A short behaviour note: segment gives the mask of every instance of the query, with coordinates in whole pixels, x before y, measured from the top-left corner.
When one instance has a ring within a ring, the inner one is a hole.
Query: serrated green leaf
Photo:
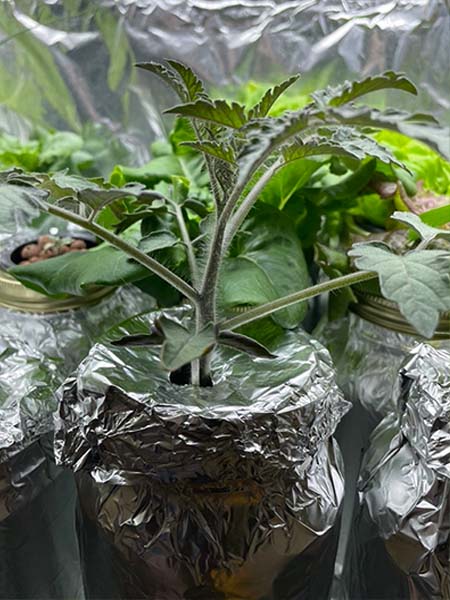
[[[206,93],[202,82],[192,70],[190,67],[178,61],[169,59],[167,62],[178,74],[182,80],[184,84],[187,95],[187,99],[192,102],[202,97],[206,97]]]
[[[369,93],[385,89],[398,89],[417,95],[417,91],[414,85],[404,74],[388,71],[378,75],[368,77],[361,81],[346,81],[342,84],[337,86],[330,86],[322,90],[318,90],[310,95],[320,106],[326,104],[333,106],[339,106],[347,103]]]
[[[214,123],[223,126],[235,129],[241,128],[247,121],[247,117],[245,113],[245,107],[235,102],[228,103],[223,100],[208,100],[200,99],[195,102],[191,102],[173,107],[164,111],[165,113],[172,114],[199,119],[203,121]]]
[[[299,79],[300,75],[298,74],[287,79],[281,83],[267,90],[259,102],[254,107],[249,110],[249,119],[253,119],[266,117],[274,104],[283,93]]]
[[[308,125],[310,119],[313,115],[311,109],[311,105],[299,111],[286,113],[280,117],[274,118],[266,118],[255,121],[251,121],[243,130],[246,136],[246,141],[240,150],[237,160],[239,167],[239,173],[238,182],[247,182],[252,175],[257,169],[273,152],[277,148],[294,136],[304,130]]]
[[[416,231],[424,242],[424,245],[428,245],[435,239],[439,237],[450,239],[450,230],[440,229],[431,226],[425,223],[418,215],[408,212],[397,211],[392,214],[391,218],[404,223]]]
[[[221,160],[228,162],[234,165],[236,161],[234,150],[229,146],[215,142],[203,141],[205,142],[185,142],[183,145],[204,153],[214,157]]]
[[[134,66],[148,71],[156,75],[172,88],[183,102],[189,100],[188,94],[182,81],[177,73],[160,63],[154,62],[145,62],[143,63],[138,63]]]
[[[450,311],[450,253],[437,250],[417,250],[404,255],[394,254],[387,245],[376,243],[354,245],[349,252],[349,256],[354,257],[356,266],[360,269],[378,272],[380,282],[380,287],[384,297],[398,304],[400,312],[424,338],[432,338],[438,323],[440,313]]]
[[[347,105],[330,109],[329,114],[338,121],[345,124],[378,129],[391,129],[395,131],[399,131],[401,124],[421,123],[426,124],[437,124],[437,120],[433,116],[422,113],[408,113],[410,112],[394,109],[380,110],[364,106]]]
[[[379,144],[372,138],[363,134],[351,127],[342,126],[338,128],[321,128],[319,134],[311,136],[305,140],[297,139],[292,143],[283,149],[283,155],[286,162],[290,162],[307,156],[324,155],[347,156],[362,160],[367,157],[376,158],[386,163],[392,163],[403,166],[393,155],[390,151]]]
[[[165,336],[165,340],[162,347],[161,356],[161,361],[164,367],[170,371],[174,371],[202,356],[212,349],[216,342],[216,337],[214,327],[210,324],[206,325],[202,330],[197,333],[187,330],[181,325],[163,316],[158,322]]]

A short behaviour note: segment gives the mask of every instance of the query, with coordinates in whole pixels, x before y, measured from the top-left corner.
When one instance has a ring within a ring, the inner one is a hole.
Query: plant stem
[[[360,271],[339,277],[323,282],[300,291],[259,306],[249,310],[235,317],[226,320],[219,323],[219,330],[232,330],[256,320],[269,315],[277,311],[288,307],[299,302],[309,299],[318,295],[358,283],[372,279],[377,277],[377,273],[373,271]]]
[[[188,260],[191,272],[192,282],[196,285],[198,284],[199,276],[197,263],[191,239],[189,235],[183,215],[181,207],[177,204],[173,203],[176,215],[177,220],[182,238],[186,248]]]
[[[120,237],[97,224],[62,208],[50,204],[46,206],[48,212],[80,226],[93,233],[103,240],[126,253],[153,273],[160,277],[197,305],[199,298],[198,293],[195,289],[174,273],[157,261],[135,247],[125,241]]]
[[[225,236],[222,249],[222,253],[225,253],[230,243],[239,229],[267,183],[272,179],[278,169],[280,169],[283,164],[282,159],[278,159],[273,165],[268,168],[245,198],[232,217],[227,226],[225,232]]]

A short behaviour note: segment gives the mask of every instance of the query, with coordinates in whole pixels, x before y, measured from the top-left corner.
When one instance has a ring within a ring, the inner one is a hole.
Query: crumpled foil
[[[46,315],[22,313],[0,308],[0,329],[2,333],[0,340],[0,463],[19,450],[53,429],[53,414],[57,408],[56,390],[86,354],[100,334],[123,319],[150,307],[153,300],[135,288],[122,288],[95,305],[70,311]]]
[[[336,564],[336,582],[333,600],[343,600],[349,598],[347,587],[347,571],[348,553],[351,549],[351,532],[354,525],[358,503],[357,494],[357,483],[360,471],[362,457],[369,444],[370,433],[388,414],[397,414],[398,410],[395,399],[394,389],[397,384],[399,370],[411,349],[417,345],[419,337],[391,330],[370,322],[351,312],[347,317],[328,323],[321,333],[320,338],[332,355],[336,369],[336,375],[338,384],[344,392],[346,398],[353,403],[353,408],[344,418],[337,429],[336,436],[344,456],[346,487],[341,532]],[[435,347],[450,350],[450,340],[432,341]]]
[[[331,436],[348,405],[334,382],[334,373],[328,352],[302,332],[288,334],[271,361],[220,349],[212,361],[213,388],[173,385],[160,366],[157,347],[116,347],[107,343],[95,345],[75,376],[65,381],[54,448],[60,463],[76,471],[81,509],[80,536],[88,597],[104,597],[168,599],[221,598],[271,599],[326,598],[333,571],[338,515],[343,493],[340,453]],[[118,334],[146,332],[158,313],[144,315],[118,330]],[[110,556],[109,573],[102,575],[102,560]],[[176,312],[176,319],[186,319],[182,312]]]
[[[361,483],[361,495],[363,510],[358,529],[359,537],[351,577],[352,597],[444,600],[450,596],[450,353],[422,343],[413,349],[402,367],[395,397],[399,414],[390,413],[374,431],[363,465]],[[381,582],[380,573],[385,574]]]
[[[439,118],[446,130],[425,129],[424,135],[437,143],[444,154],[450,156],[449,128],[450,122],[450,78],[447,61],[450,51],[450,12],[447,0],[247,0],[241,3],[234,0],[99,0],[95,2],[50,0],[12,0],[3,4],[0,25],[0,87],[3,91],[0,123],[9,131],[25,137],[31,128],[29,122],[77,130],[89,123],[96,123],[120,140],[130,153],[130,159],[139,165],[149,158],[148,141],[165,133],[166,126],[161,111],[172,104],[174,100],[165,87],[146,73],[139,73],[131,67],[135,62],[171,58],[188,62],[211,86],[244,82],[250,79],[279,79],[284,74],[302,71],[303,90],[309,90],[354,77],[363,77],[386,70],[404,71],[419,86],[419,96],[387,96],[387,102],[395,102],[407,110],[431,112]]]
[[[355,403],[359,402],[368,414],[371,428],[392,411],[396,410],[393,393],[393,388],[397,380],[399,370],[405,358],[414,346],[420,341],[419,337],[391,330],[370,322],[351,312],[348,317],[329,323],[323,332],[321,340],[331,353],[336,367],[338,384],[342,387],[347,398]],[[450,350],[450,332],[448,340],[432,341],[433,347]]]
[[[72,600],[84,598],[75,523],[76,488],[73,473],[55,465],[53,453],[53,414],[57,407],[56,391],[66,377],[87,353],[99,334],[127,316],[148,308],[153,300],[136,289],[122,288],[96,305],[67,312],[48,315],[26,314],[0,308],[0,594],[0,598],[66,598]]]

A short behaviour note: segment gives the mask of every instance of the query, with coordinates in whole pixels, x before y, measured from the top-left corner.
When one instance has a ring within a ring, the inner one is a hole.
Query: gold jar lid
[[[358,302],[351,305],[351,310],[362,318],[373,323],[394,331],[420,337],[418,333],[408,321],[403,316],[400,312],[397,304],[386,299],[380,295],[374,293],[374,288],[369,291],[360,288],[364,286],[355,286],[353,290]],[[432,340],[450,339],[450,313],[443,313],[440,319]]]
[[[13,310],[30,313],[42,313],[46,314],[66,311],[94,304],[113,292],[115,288],[107,287],[97,287],[91,291],[82,296],[68,296],[61,298],[49,297],[26,287],[16,279],[3,270],[0,270],[0,306]]]

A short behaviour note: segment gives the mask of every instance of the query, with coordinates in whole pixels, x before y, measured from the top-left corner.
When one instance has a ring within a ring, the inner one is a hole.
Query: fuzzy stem
[[[192,282],[197,285],[199,277],[198,268],[196,259],[191,239],[189,235],[183,215],[181,207],[175,203],[173,203],[174,208],[182,239],[185,245],[187,253],[187,256],[191,272]]]
[[[377,277],[377,273],[373,271],[360,271],[326,281],[289,295],[251,309],[237,316],[221,322],[219,325],[219,330],[232,330],[269,315],[277,311],[288,307],[299,302],[307,300],[318,295],[369,280]]]
[[[160,277],[197,305],[199,299],[198,292],[191,286],[178,276],[163,265],[134,246],[131,245],[118,236],[99,225],[62,208],[52,205],[47,205],[47,211],[51,214],[55,215],[82,227],[98,236],[100,238],[126,253],[153,273]]]
[[[264,188],[276,173],[283,165],[282,159],[278,159],[272,166],[268,168],[245,198],[232,217],[226,228],[222,251],[224,253],[225,253],[230,243],[234,237]]]

